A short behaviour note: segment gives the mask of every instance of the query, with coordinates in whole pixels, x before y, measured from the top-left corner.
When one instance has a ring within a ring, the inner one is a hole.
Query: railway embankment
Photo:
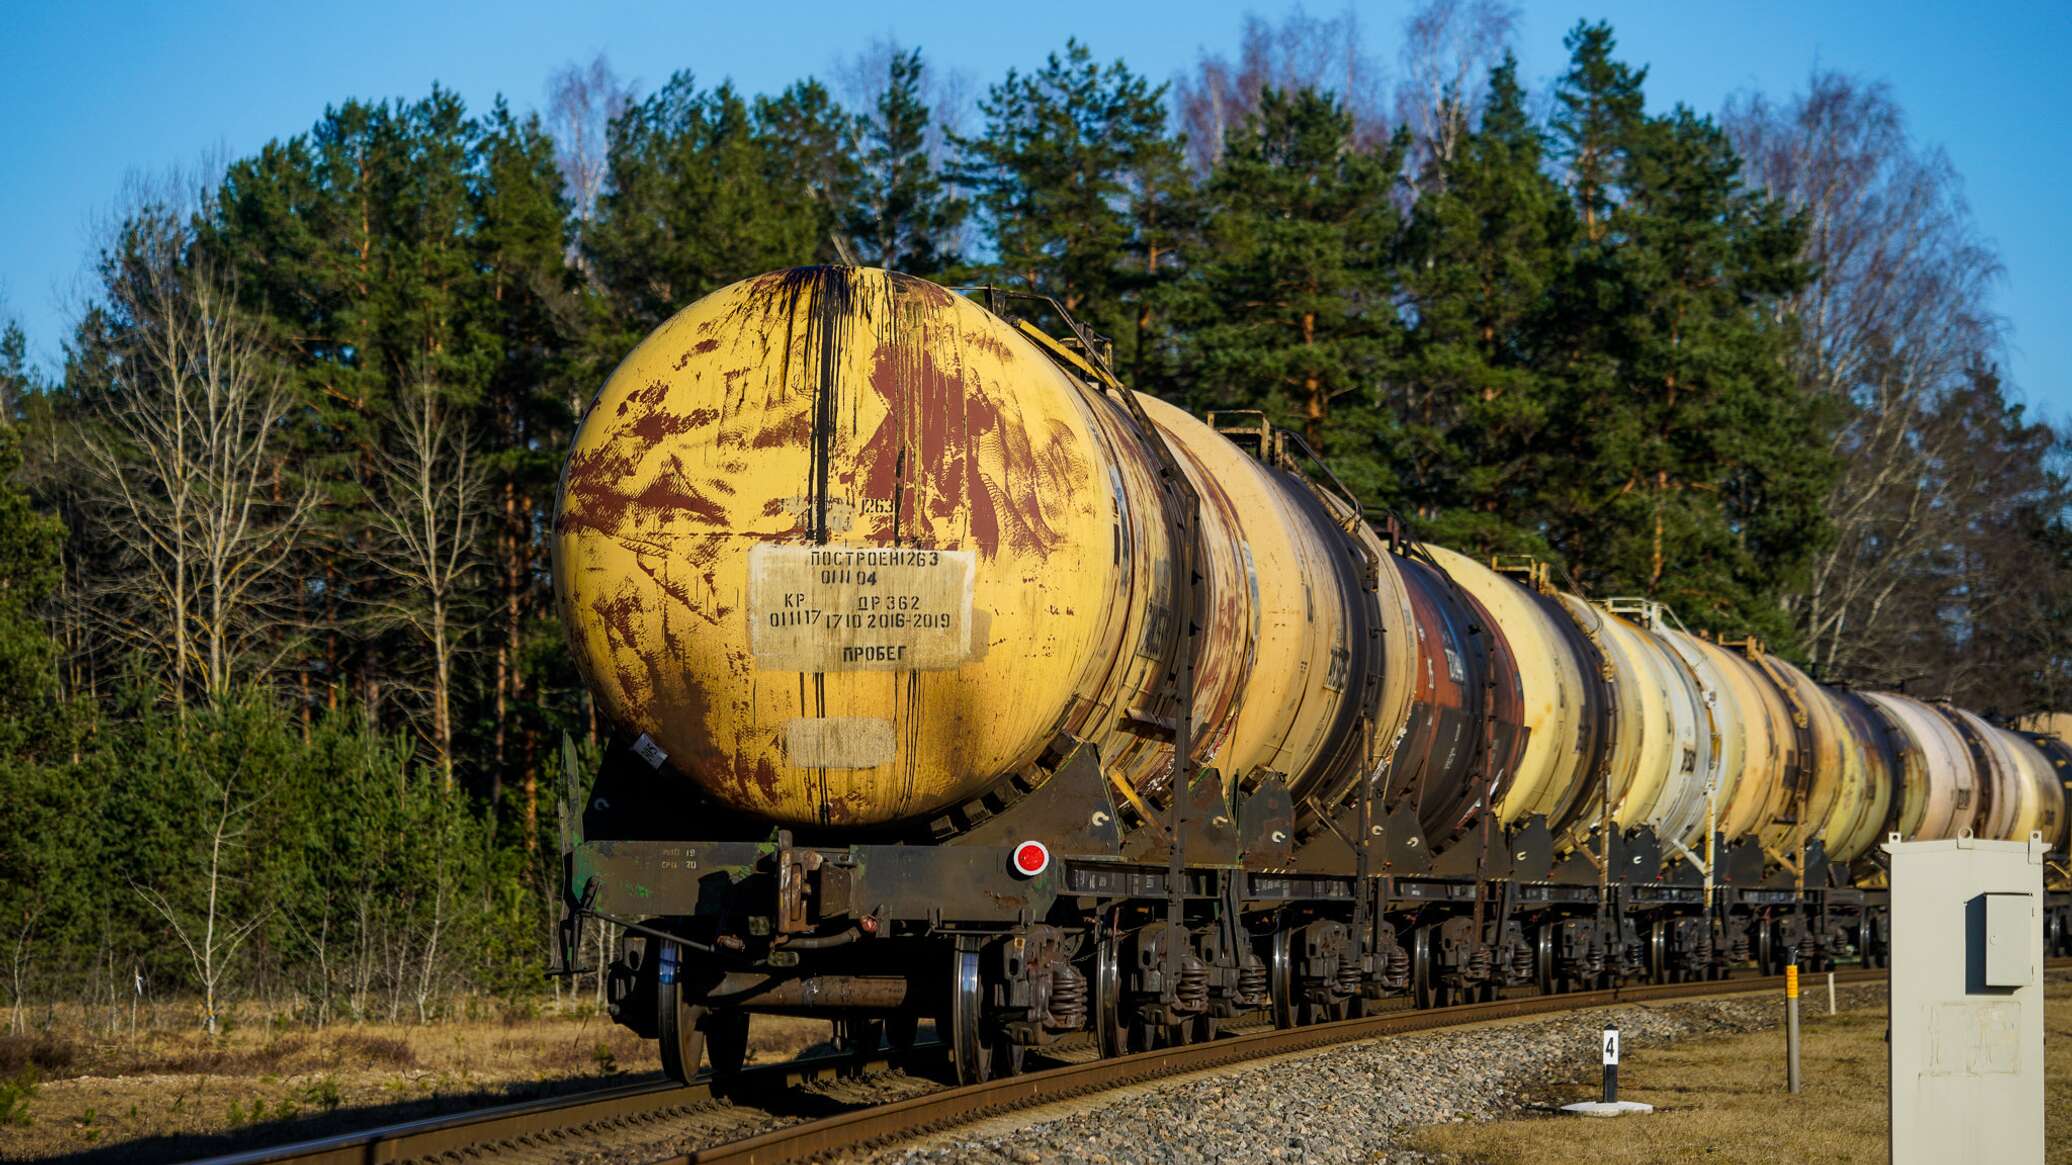
[[[856,1158],[871,1165],[947,1165],[952,1162],[1088,1162],[1092,1165],[1186,1165],[1221,1161],[1296,1162],[1541,1162],[1606,1159],[1538,1152],[1538,1144],[1606,1138],[1607,1126],[1560,1128],[1575,1118],[1542,1119],[1562,1102],[1588,1097],[1596,1086],[1598,1037],[1607,1020],[1619,1026],[1633,1060],[1631,1096],[1676,1110],[1676,1084],[1656,1066],[1676,1064],[1665,1057],[1745,1042],[1757,1048],[1779,1024],[1782,1001],[1766,997],[1627,1004],[1554,1016],[1371,1041],[1091,1097]],[[1832,1031],[1853,1039],[1858,1027],[1882,1033],[1883,985],[1840,987],[1838,1016],[1809,1019],[1808,1049],[1822,1048]],[[1465,1140],[1449,1134],[1460,1128],[1500,1129],[1485,1141]],[[1781,1046],[1751,1068],[1781,1073]],[[1621,1136],[1643,1123],[1637,1119],[1617,1126]],[[1644,1152],[1632,1161],[1673,1160]],[[1776,1160],[1757,1150],[1742,1160]]]

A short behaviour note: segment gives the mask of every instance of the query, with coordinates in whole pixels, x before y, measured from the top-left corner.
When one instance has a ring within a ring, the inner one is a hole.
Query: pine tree
[[[784,202],[784,210],[811,220],[813,258],[828,262],[836,257],[832,238],[844,229],[862,179],[858,162],[859,128],[857,119],[840,107],[821,83],[810,78],[792,85],[775,98],[761,97],[754,104],[755,131],[761,144],[769,189]]]
[[[1635,129],[1645,117],[1643,89],[1647,68],[1634,69],[1611,57],[1617,42],[1608,23],[1579,22],[1563,40],[1570,54],[1570,68],[1557,85],[1551,126],[1556,144],[1555,156],[1567,164],[1585,239],[1592,244],[1602,241]]]
[[[594,341],[601,373],[652,328],[703,294],[748,275],[811,261],[827,247],[825,214],[774,151],[773,139],[759,129],[751,107],[730,84],[702,91],[689,73],[677,73],[661,90],[634,106],[613,126],[609,154],[609,188],[583,241],[604,294],[602,326]]]
[[[232,165],[208,228],[207,245],[236,265],[253,310],[272,324],[309,409],[295,468],[325,480],[334,500],[321,547],[306,563],[311,662],[297,671],[306,711],[357,694],[389,723],[428,704],[461,733],[461,747],[494,796],[507,776],[524,772],[544,702],[522,660],[551,672],[554,635],[543,628],[546,600],[535,529],[551,495],[569,425],[588,389],[581,345],[585,313],[565,258],[570,228],[552,145],[535,116],[519,117],[500,99],[484,118],[472,118],[454,95],[437,89],[422,101],[334,107],[312,130]],[[470,594],[454,598],[486,630],[456,647],[485,652],[488,666],[449,678],[460,688],[442,700],[445,660],[428,661],[410,625],[383,539],[391,535],[370,507],[395,469],[398,403],[421,400],[433,403],[442,444],[479,443],[490,474],[480,546],[467,548],[491,568],[470,573]]]
[[[1255,407],[1299,432],[1356,489],[1372,495],[1391,492],[1392,481],[1379,447],[1377,383],[1401,336],[1391,297],[1392,250],[1400,224],[1389,194],[1400,165],[1401,141],[1380,153],[1354,148],[1352,119],[1335,100],[1309,89],[1290,94],[1269,89],[1252,117],[1230,137],[1207,187],[1207,234],[1188,281],[1182,323],[1194,400],[1201,408]]]
[[[5,708],[27,714],[56,697],[55,647],[41,619],[41,609],[59,587],[64,529],[58,521],[37,511],[17,479],[22,466],[21,429],[12,423],[0,423],[0,692],[6,693]],[[0,716],[0,756],[12,754],[7,730],[21,727],[15,715]]]
[[[994,249],[993,275],[1004,282],[1053,297],[1067,310],[1119,344],[1117,365],[1127,368],[1134,364],[1132,299],[1142,296],[1141,282],[1133,279],[1132,251],[1143,243],[1132,208],[1132,180],[1139,175],[1178,172],[1179,147],[1166,131],[1165,86],[1153,86],[1118,60],[1103,68],[1076,38],[1032,75],[1013,70],[978,103],[987,125],[981,137],[957,140],[962,156],[955,170],[956,182],[973,193],[985,233]]]
[[[94,830],[100,808],[65,768],[66,756],[79,738],[80,719],[60,695],[55,666],[58,648],[42,618],[60,583],[64,530],[57,520],[36,510],[27,490],[18,483],[24,426],[0,417],[0,841],[0,884],[11,888],[0,924],[9,951],[11,1030],[22,1021],[23,996],[37,976],[36,956],[80,921],[97,862]],[[14,377],[20,390],[33,378],[18,357],[20,332],[10,326],[0,341],[0,377]]]
[[[1395,456],[1405,483],[1396,503],[1434,540],[1472,552],[1548,552],[1540,526],[1537,487],[1548,449],[1549,386],[1542,370],[1548,313],[1572,222],[1564,195],[1544,171],[1541,134],[1526,113],[1515,60],[1507,56],[1491,75],[1479,126],[1466,134],[1411,214],[1400,270],[1402,294],[1412,320],[1391,401],[1402,428]]]
[[[4,329],[0,329],[0,427],[18,420],[25,397],[35,390],[37,377],[27,355],[27,338],[17,323],[10,321]]]
[[[890,54],[888,82],[872,113],[864,119],[861,175],[847,228],[861,262],[919,275],[932,275],[959,264],[956,238],[970,207],[952,191],[929,154],[930,111],[924,97],[925,68],[919,48]]]
[[[418,707],[424,657],[416,640],[389,615],[395,588],[370,502],[381,485],[383,451],[394,436],[396,412],[403,401],[427,396],[455,417],[480,407],[499,358],[497,306],[474,239],[479,221],[476,155],[483,129],[456,94],[435,86],[425,98],[333,106],[306,134],[266,144],[257,155],[235,162],[203,220],[201,246],[234,269],[253,316],[269,324],[303,404],[296,446],[282,473],[317,479],[330,500],[300,567],[310,584],[297,590],[308,638],[292,669],[305,712],[358,700],[385,717]]]
[[[473,248],[485,284],[476,301],[495,353],[472,424],[490,472],[488,507],[493,516],[483,553],[489,565],[486,601],[477,609],[487,625],[475,645],[487,648],[487,691],[461,703],[480,725],[472,736],[489,762],[489,798],[498,803],[506,776],[515,775],[525,793],[520,812],[538,813],[536,741],[557,728],[580,728],[582,701],[566,682],[555,683],[566,641],[552,622],[552,605],[535,531],[551,504],[562,455],[591,384],[580,359],[582,309],[575,273],[564,261],[570,238],[570,211],[552,143],[535,115],[517,116],[499,98],[476,146]]]
[[[1656,120],[1639,116],[1641,73],[1610,59],[1610,31],[1601,25],[1578,28],[1554,129],[1571,169],[1580,232],[1558,294],[1557,344],[1565,353],[1553,446],[1561,450],[1544,494],[1554,543],[1596,593],[1636,592],[1671,603],[1687,622],[1789,642],[1790,631],[1780,601],[1828,532],[1821,507],[1833,468],[1818,406],[1798,391],[1785,369],[1786,333],[1779,304],[1808,276],[1798,261],[1801,225],[1770,200],[1741,186],[1738,157],[1713,122],[1682,108]]]
[[[1183,392],[1182,353],[1173,324],[1183,295],[1179,286],[1189,258],[1200,246],[1204,221],[1202,190],[1187,159],[1185,139],[1167,137],[1140,152],[1126,179],[1131,236],[1114,294],[1130,309],[1129,328],[1118,340],[1117,369],[1135,388],[1161,395]]]

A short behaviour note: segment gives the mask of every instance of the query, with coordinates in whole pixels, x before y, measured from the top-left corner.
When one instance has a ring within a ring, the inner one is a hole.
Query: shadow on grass
[[[660,1079],[659,1072],[527,1082],[377,1105],[354,1106],[307,1113],[283,1119],[268,1119],[217,1132],[162,1134],[127,1140],[40,1159],[72,1165],[113,1165],[117,1163],[185,1161],[262,1149],[363,1131],[391,1124],[450,1115],[487,1107],[603,1090]]]
[[[394,1124],[453,1115],[485,1108],[601,1091],[662,1080],[660,1072],[626,1073],[525,1082],[384,1104],[344,1107],[285,1118],[263,1120],[218,1132],[151,1135],[40,1159],[65,1165],[115,1165],[119,1163],[187,1161],[272,1148],[371,1130]],[[766,1083],[729,1090],[730,1097],[777,1115],[810,1121],[856,1108],[856,1104],[814,1090],[782,1088]],[[948,1065],[925,1054],[912,1070],[924,1077],[950,1084]],[[817,1058],[834,1053],[832,1045],[822,1043],[800,1050],[797,1058]]]

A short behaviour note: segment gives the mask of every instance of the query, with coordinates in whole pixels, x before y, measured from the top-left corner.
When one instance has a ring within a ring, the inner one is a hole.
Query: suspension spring
[[[1336,987],[1339,994],[1348,995],[1356,995],[1360,993],[1363,979],[1362,969],[1354,959],[1347,957],[1340,962],[1336,974]]]
[[[1051,972],[1049,1010],[1046,1026],[1061,1029],[1075,1029],[1085,1025],[1088,1014],[1088,985],[1085,976],[1070,962],[1060,964]]]
[[[1190,955],[1183,960],[1175,995],[1176,1001],[1188,1010],[1196,1010],[1206,1006],[1209,993],[1209,976],[1207,966],[1197,957]]]
[[[1410,981],[1411,966],[1409,953],[1400,946],[1392,946],[1386,956],[1383,984],[1391,990],[1406,988]]]
[[[1255,1001],[1263,999],[1269,989],[1268,969],[1264,962],[1252,957],[1240,967],[1238,987],[1239,994],[1247,1000]]]

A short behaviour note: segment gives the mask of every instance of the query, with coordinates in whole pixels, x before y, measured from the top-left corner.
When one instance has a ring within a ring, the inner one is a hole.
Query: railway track
[[[193,1165],[366,1165],[445,1160],[524,1160],[553,1155],[556,1148],[579,1146],[602,1140],[639,1140],[644,1132],[660,1135],[685,1124],[705,1124],[723,1131],[727,1124],[752,1122],[774,1114],[753,1107],[755,1101],[785,1095],[803,1088],[823,1089],[883,1073],[907,1062],[888,1053],[870,1058],[841,1055],[820,1055],[745,1069],[722,1086],[706,1078],[686,1084],[657,1081],[431,1117],[299,1142],[201,1159]],[[942,1044],[924,1042],[907,1054],[918,1058],[940,1053]]]
[[[478,1110],[209,1159],[200,1165],[368,1165],[425,1161],[554,1160],[560,1150],[586,1149],[595,1141],[652,1142],[690,1124],[720,1139],[712,1145],[660,1158],[674,1164],[729,1162],[755,1165],[812,1159],[888,1145],[1003,1115],[1122,1087],[1355,1041],[1626,1003],[1678,1000],[1783,991],[1783,977],[1762,977],[1515,997],[1427,1010],[1404,1008],[1344,1021],[1231,1035],[1206,1043],[1062,1065],[968,1087],[936,1087],[924,1093],[879,1103],[860,1102],[848,1111],[737,1135],[740,1126],[770,1119],[753,1101],[807,1087],[824,1088],[901,1065],[892,1057],[825,1056],[748,1069],[719,1089],[707,1080],[685,1085],[659,1083]],[[1882,981],[1883,971],[1838,970],[1838,984]],[[936,1050],[925,1045],[911,1054],[924,1057]]]

